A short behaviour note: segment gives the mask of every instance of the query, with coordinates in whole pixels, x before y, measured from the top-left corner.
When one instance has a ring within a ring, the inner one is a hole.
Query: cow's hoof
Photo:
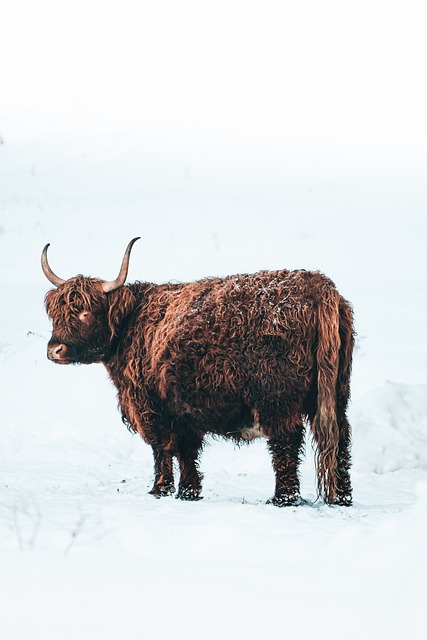
[[[352,505],[352,498],[351,494],[346,494],[344,495],[338,495],[335,499],[333,503],[334,505],[341,506],[347,506],[347,507]]]
[[[275,496],[268,500],[266,504],[272,504],[278,507],[297,506],[303,503],[303,502],[299,494],[294,494],[289,496],[290,495]]]
[[[175,487],[173,483],[167,483],[169,484],[155,485],[154,486],[150,492],[149,490],[149,494],[154,496],[156,498],[160,498],[166,496],[168,496],[174,493],[175,493]]]
[[[200,489],[195,489],[191,487],[180,487],[176,496],[177,500],[178,499],[189,501],[196,501],[204,498],[200,495]]]

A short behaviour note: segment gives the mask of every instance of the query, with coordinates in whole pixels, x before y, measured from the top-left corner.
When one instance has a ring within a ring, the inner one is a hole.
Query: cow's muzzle
[[[66,344],[56,342],[48,343],[47,354],[48,359],[56,363],[63,364],[67,364],[71,362],[68,356],[68,349]]]

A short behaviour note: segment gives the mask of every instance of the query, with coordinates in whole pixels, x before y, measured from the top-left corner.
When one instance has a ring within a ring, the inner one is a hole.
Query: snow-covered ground
[[[0,377],[0,637],[7,640],[69,638],[235,638],[420,639],[425,637],[427,585],[427,370],[425,237],[427,232],[426,143],[423,104],[415,64],[420,59],[422,26],[408,2],[404,19],[387,4],[386,15],[371,1],[368,22],[353,14],[353,31],[336,17],[333,27],[312,2],[310,17],[294,8],[283,43],[276,8],[259,15],[247,4],[209,17],[214,35],[194,33],[172,3],[166,20],[152,8],[142,32],[150,44],[134,44],[140,29],[129,21],[131,43],[121,34],[123,49],[111,51],[105,29],[100,31],[100,48],[121,83],[112,103],[101,100],[113,88],[105,66],[96,89],[91,85],[96,63],[91,36],[72,15],[70,30],[40,21],[39,8],[57,6],[43,0],[22,25],[28,53],[7,29],[0,50],[11,54],[0,111]],[[281,268],[321,269],[354,305],[358,336],[352,387],[353,468],[354,506],[330,508],[316,501],[313,454],[309,440],[301,472],[304,507],[281,509],[265,504],[273,491],[273,470],[263,441],[239,448],[220,440],[210,441],[203,454],[204,500],[192,504],[169,498],[157,500],[146,494],[152,484],[152,458],[149,448],[121,424],[114,390],[102,366],[56,367],[45,359],[50,330],[42,300],[49,286],[39,267],[41,249],[49,241],[51,267],[63,278],[80,273],[114,279],[127,242],[138,234],[143,238],[133,249],[128,280],[190,280],[203,276]],[[140,95],[134,83],[139,46],[160,55],[149,70],[142,68]],[[285,65],[286,90],[278,88],[279,62],[298,51],[297,70]],[[63,61],[67,81],[58,72],[56,90],[49,88],[49,68],[56,72]],[[27,98],[12,82],[14,69],[32,91]],[[71,54],[75,30],[82,36],[83,53]],[[60,57],[52,56],[42,36],[50,36]],[[22,14],[15,7],[12,21],[17,34]],[[107,8],[107,28],[115,27],[116,14]],[[259,80],[263,98],[248,100]],[[395,52],[393,30],[407,46]],[[128,113],[120,99],[131,85]],[[254,31],[264,46],[254,52]],[[98,15],[92,7],[88,20],[94,26]],[[80,81],[85,92],[70,99]],[[334,74],[346,70],[337,88]],[[80,80],[70,73],[79,63]],[[220,40],[219,59],[211,52]],[[131,62],[121,77],[125,58]],[[178,99],[168,103],[168,90]]]

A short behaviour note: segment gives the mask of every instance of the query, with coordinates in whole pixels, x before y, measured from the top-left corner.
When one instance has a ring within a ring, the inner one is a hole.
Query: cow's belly
[[[217,404],[213,407],[190,406],[186,405],[184,413],[180,412],[178,419],[183,426],[192,424],[200,431],[209,434],[219,435],[226,438],[230,438],[238,442],[243,441],[249,442],[266,435],[260,423],[258,410],[250,408],[240,401],[236,401],[229,404],[225,403],[221,405]]]

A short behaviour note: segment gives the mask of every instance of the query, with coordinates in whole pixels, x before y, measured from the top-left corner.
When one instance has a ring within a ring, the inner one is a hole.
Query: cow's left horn
[[[114,291],[125,283],[128,271],[130,255],[133,244],[141,237],[136,237],[130,241],[126,249],[123,259],[120,272],[116,280],[109,282],[104,282],[102,286],[104,292],[107,293]]]
[[[58,287],[66,281],[55,275],[55,274],[51,269],[48,263],[47,256],[47,250],[50,245],[48,242],[44,248],[42,254],[41,261],[42,269],[44,273],[47,278],[54,286]]]

